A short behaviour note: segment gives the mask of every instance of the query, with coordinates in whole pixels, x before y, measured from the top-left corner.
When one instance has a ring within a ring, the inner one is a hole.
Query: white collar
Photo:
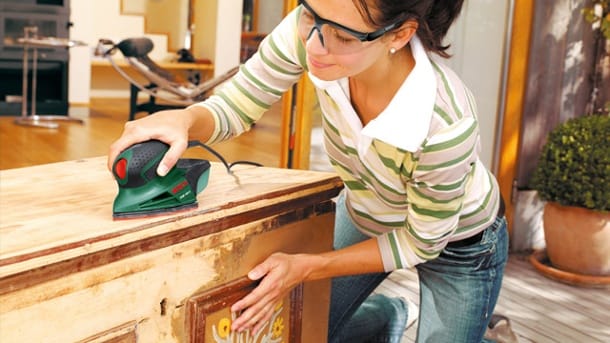
[[[429,58],[421,42],[417,36],[413,36],[410,41],[411,49],[415,62],[414,67],[386,108],[374,119],[361,129],[362,141],[359,142],[359,150],[366,149],[373,138],[405,150],[413,152],[417,151],[427,136],[436,98],[436,92],[437,80]],[[344,97],[349,104],[349,88],[347,78],[331,81],[320,80],[310,73],[309,77],[317,88],[328,91],[334,97]],[[356,123],[352,123],[353,130],[357,127]]]
[[[415,61],[414,67],[386,108],[374,119],[369,122],[362,130],[362,135],[385,142],[402,149],[413,152],[417,151],[427,136],[436,98],[437,80],[428,56],[419,38],[415,36],[410,41],[412,51]]]

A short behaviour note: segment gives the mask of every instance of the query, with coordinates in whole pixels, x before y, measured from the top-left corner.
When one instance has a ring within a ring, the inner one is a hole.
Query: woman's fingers
[[[169,143],[170,147],[162,159],[157,169],[157,174],[161,176],[165,176],[171,168],[175,165],[186,149],[189,144],[184,140],[182,141],[172,143],[174,144]]]
[[[233,323],[232,330],[242,331],[246,329],[251,329],[255,333],[270,319],[277,304],[283,300],[283,296],[289,292],[292,287],[300,282],[300,280],[292,280],[295,275],[299,275],[298,271],[291,270],[291,255],[277,253],[272,255],[262,263],[252,269],[248,275],[250,279],[254,280],[263,278],[258,286],[246,296],[234,304],[231,309],[234,312],[240,313],[238,318]]]
[[[252,335],[253,335],[257,334],[270,320],[273,315],[273,312],[276,306],[273,304],[269,304],[265,309],[265,310],[260,312],[260,314],[259,318],[253,319],[254,325],[253,324]]]
[[[271,262],[271,257],[255,267],[248,273],[248,277],[252,280],[257,280],[265,277],[258,286],[251,292],[232,306],[230,311],[239,312],[254,305],[262,299],[264,295],[269,294],[275,282],[275,276],[271,272],[275,266]]]
[[[115,160],[122,151],[137,143],[153,139],[157,139],[171,146],[163,158],[156,172],[163,177],[176,163],[186,149],[188,144],[188,127],[184,121],[185,113],[183,110],[169,110],[155,113],[155,114],[133,121],[126,123],[122,134],[110,147],[107,160],[108,169],[111,170]]]
[[[132,129],[129,128],[130,122],[127,122],[125,126],[123,133],[120,138],[111,144],[109,149],[107,161],[109,171],[112,170],[112,167],[118,155],[124,150],[136,143],[147,140],[145,137],[140,137],[136,134],[132,134]]]
[[[251,307],[242,313],[234,323],[232,329],[238,332],[241,332],[245,330],[250,330],[253,335],[257,333],[264,325],[268,323],[273,314],[276,304],[272,302],[268,302],[261,307],[257,306],[257,309]],[[238,319],[242,322],[237,322]]]
[[[239,317],[233,322],[233,330],[241,331],[252,328],[262,319],[271,316],[271,312],[280,298],[280,293],[279,289],[275,288],[275,282],[266,278],[252,291],[247,295],[232,306],[231,311],[239,313]]]

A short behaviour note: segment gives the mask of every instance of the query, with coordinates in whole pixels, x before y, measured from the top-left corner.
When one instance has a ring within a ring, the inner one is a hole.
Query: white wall
[[[74,24],[70,31],[70,39],[86,42],[87,47],[71,48],[70,53],[69,80],[69,104],[88,104],[91,93],[91,61],[94,57],[93,52],[100,38],[107,38],[116,41],[130,37],[143,35],[144,25],[144,19],[140,16],[120,15],[120,0],[91,1],[87,0],[72,0],[70,20]],[[164,40],[154,39],[156,57],[165,56],[166,45]]]
[[[70,49],[70,54],[68,90],[70,104],[85,104],[89,103],[90,93],[90,67],[91,55],[90,38],[94,36],[92,23],[94,15],[91,9],[93,2],[84,0],[71,0],[71,16],[70,21],[75,24],[70,30],[70,39],[85,42],[89,46],[75,47]]]
[[[195,1],[196,6],[194,15],[196,23],[195,30],[195,36],[193,44],[193,50],[196,58],[200,58],[204,57],[212,59],[215,66],[215,76],[220,75],[239,64],[239,57],[241,41],[241,24],[243,0],[219,0],[213,1],[207,0],[205,1]]]
[[[166,34],[168,50],[175,51],[185,47],[185,40],[188,28],[189,0],[155,0],[153,1],[145,1],[145,31],[151,33]]]
[[[285,0],[263,0],[259,2],[259,8],[258,29],[257,31],[261,33],[270,33],[281,20],[283,15],[284,5]],[[264,13],[264,16],[259,14]]]
[[[217,76],[240,64],[239,63],[240,50],[241,44],[241,29],[243,0],[219,0],[217,16],[218,20],[215,32],[217,37],[214,54],[215,72],[216,77]]]
[[[462,13],[448,34],[446,41],[452,44],[450,51],[453,57],[443,62],[452,68],[465,82],[473,93],[477,101],[482,143],[482,160],[489,168],[493,168],[493,160],[496,138],[496,128],[500,114],[503,62],[510,0],[466,0]]]

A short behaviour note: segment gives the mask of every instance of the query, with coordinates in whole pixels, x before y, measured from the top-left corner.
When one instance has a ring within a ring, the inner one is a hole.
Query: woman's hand
[[[188,142],[189,130],[192,124],[192,118],[189,110],[167,110],[158,112],[135,121],[130,121],[125,124],[122,136],[110,146],[107,163],[109,171],[111,169],[116,157],[125,149],[137,143],[153,139],[163,141],[171,146],[160,163],[157,172],[160,176],[164,176],[175,164],[187,148]]]
[[[263,262],[255,267],[247,275],[252,280],[262,279],[259,285],[251,292],[232,306],[230,311],[240,313],[238,318],[232,324],[231,329],[238,332],[249,329],[254,336],[271,317],[276,306],[288,293],[292,289],[301,282],[318,280],[341,276],[383,272],[384,268],[376,239],[368,239],[364,241],[339,250],[334,250],[319,254],[294,254],[274,253]]]
[[[263,262],[254,268],[248,273],[248,277],[252,280],[257,280],[262,279],[259,285],[251,292],[246,296],[234,304],[231,308],[231,312],[238,312],[242,311],[238,318],[233,322],[231,329],[238,332],[249,329],[253,335],[257,333],[267,321],[269,321],[277,304],[281,302],[286,295],[297,285],[305,280],[308,272],[307,263],[307,255],[293,255],[281,253],[274,253]]]

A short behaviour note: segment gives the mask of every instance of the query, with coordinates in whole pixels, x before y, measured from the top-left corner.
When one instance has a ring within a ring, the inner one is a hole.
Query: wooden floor
[[[129,112],[127,99],[92,99],[89,107],[78,107],[70,108],[70,116],[84,120],[84,125],[70,122],[59,122],[59,129],[50,129],[15,125],[13,121],[16,117],[0,116],[0,169],[5,169],[106,155],[110,144],[120,136]],[[256,129],[249,132],[230,142],[219,144],[213,147],[230,162],[236,160],[251,160],[270,167],[279,166],[280,144],[280,107],[275,105],[269,113],[256,125]],[[185,156],[191,157],[195,156],[215,160],[213,156],[201,148],[193,148],[188,150]]]
[[[583,288],[566,285],[546,278],[536,272],[523,255],[512,254],[508,264],[502,290],[496,312],[508,316],[519,342],[554,342],[567,343],[610,342],[610,290]],[[0,169],[5,169],[105,155],[111,142],[119,137],[128,114],[127,101],[122,99],[93,99],[89,108],[71,108],[70,114],[84,120],[85,124],[61,123],[59,129],[49,129],[19,126],[13,123],[14,117],[0,116]],[[275,106],[251,131],[232,141],[213,146],[229,161],[244,160],[255,161],[271,167],[279,165],[280,140],[279,135],[280,111]],[[377,290],[390,295],[401,295],[419,304],[417,274],[411,270],[395,271]],[[324,158],[317,155],[321,152],[319,142],[313,141],[312,151],[317,152],[311,157],[318,169],[324,169]],[[204,149],[192,148],[186,155],[215,160]],[[414,342],[417,323],[405,332],[404,342]],[[311,137],[319,137],[318,133]]]

